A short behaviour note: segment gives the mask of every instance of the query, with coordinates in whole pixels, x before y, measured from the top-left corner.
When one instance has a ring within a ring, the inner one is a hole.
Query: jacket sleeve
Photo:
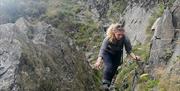
[[[132,52],[132,46],[130,40],[127,36],[125,36],[124,45],[125,45],[125,49],[128,55],[129,54]]]
[[[98,57],[103,57],[103,53],[104,55],[106,48],[107,50],[108,44],[109,42],[107,36],[103,41],[100,49]]]

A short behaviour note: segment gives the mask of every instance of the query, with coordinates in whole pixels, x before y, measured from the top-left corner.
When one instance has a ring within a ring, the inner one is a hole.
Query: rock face
[[[125,23],[125,29],[127,32],[128,37],[129,35],[131,42],[132,40],[133,45],[136,45],[136,41],[140,42],[141,43],[145,43],[147,38],[147,27],[149,26],[150,18],[151,18],[153,13],[151,12],[154,12],[157,8],[158,1],[156,0],[128,0],[128,4],[126,8],[123,13],[122,18],[124,19]]]
[[[153,38],[152,43],[149,61],[148,61],[150,66],[149,71],[150,69],[150,74],[155,78],[153,79],[158,79],[159,81],[157,88],[154,90],[157,91],[160,89],[163,89],[169,91],[179,91],[180,85],[179,87],[180,80],[179,82],[180,76],[179,70],[180,62],[180,52],[179,48],[180,48],[179,44],[179,40],[180,34],[179,36],[180,22],[179,16],[180,18],[180,8],[177,6],[180,4],[180,0],[176,0],[176,1],[171,9],[171,11],[168,9],[165,10],[163,16],[162,16],[159,24],[156,31],[157,33],[154,34],[155,38]]]
[[[93,75],[89,67],[85,61],[84,56],[77,50],[75,45],[73,44],[72,40],[65,36],[62,32],[43,22],[31,22],[23,18],[21,18],[16,21],[16,23],[12,23],[0,25],[0,90],[3,91],[99,91],[94,84]]]
[[[153,39],[152,40],[152,44],[151,49],[150,56],[149,60],[150,64],[154,66],[162,63],[166,64],[168,60],[169,60],[172,55],[171,50],[172,52],[172,43],[174,36],[175,31],[172,21],[172,15],[171,13],[167,8],[164,12],[164,13],[161,19],[160,18],[160,22],[159,24],[161,25],[157,25],[156,32]]]
[[[135,4],[137,3],[133,4],[133,6],[129,5],[126,9],[124,17],[123,15],[125,22],[125,30],[126,30],[128,35],[132,41],[134,40],[138,41],[142,43],[144,43],[146,39],[146,29],[149,23],[149,19],[151,16],[151,10],[147,10],[144,8],[139,6],[139,4]]]
[[[161,81],[161,87],[163,87],[167,89],[167,90],[176,91],[180,88],[179,84],[180,82],[180,67],[179,69],[180,63],[180,42],[179,44],[180,38],[180,7],[177,6],[180,4],[180,0],[176,0],[176,1],[173,6],[172,8],[173,22],[174,28],[175,26],[175,31],[174,40],[172,44],[173,48],[172,50],[173,52],[168,64],[166,67],[168,67],[165,70],[165,77],[164,75],[160,81]],[[167,84],[163,84],[163,82],[169,83]]]
[[[180,0],[176,0],[176,2],[174,4],[173,9],[172,7],[173,13],[172,11],[173,17],[173,21],[175,28],[175,41],[176,39],[175,45],[173,57],[179,56],[180,52],[180,7],[177,6],[180,4]]]
[[[5,89],[7,90],[11,86],[15,79],[14,79],[16,68],[19,63],[19,61],[21,54],[21,50],[22,52],[21,47],[22,45],[21,44],[18,40],[14,39],[14,35],[13,30],[15,30],[15,28],[14,24],[8,24],[4,25],[0,25],[0,32],[1,36],[0,40],[1,42],[0,46],[1,54],[0,59],[1,57],[0,71],[1,81],[0,86],[1,90],[5,90]]]

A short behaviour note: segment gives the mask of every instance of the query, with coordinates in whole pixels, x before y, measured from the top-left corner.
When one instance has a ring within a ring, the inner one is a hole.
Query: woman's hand
[[[102,63],[102,57],[98,57],[98,58],[95,64],[94,63],[94,68],[98,70],[101,69]]]
[[[134,59],[132,60],[140,61],[141,60],[139,56],[134,55],[134,53],[131,53],[130,56]]]
[[[140,56],[135,56],[135,60],[138,61],[140,61],[141,60]]]

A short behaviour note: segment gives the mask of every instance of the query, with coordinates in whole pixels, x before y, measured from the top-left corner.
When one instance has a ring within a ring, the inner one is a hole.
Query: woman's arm
[[[103,41],[100,49],[96,63],[94,65],[96,69],[100,69],[101,65],[103,61],[103,55],[105,51],[106,47],[107,49],[108,43],[108,38],[106,37]]]
[[[94,67],[97,69],[100,69],[101,67],[102,62],[103,63],[102,57],[98,57],[98,58],[95,64],[94,63]]]
[[[127,36],[125,36],[124,45],[125,45],[125,49],[128,55],[130,55],[131,58],[133,58],[133,60],[140,60],[140,57],[135,55],[132,51],[132,46],[130,40]]]
[[[98,57],[99,59],[99,57],[102,58],[104,53],[105,53],[106,48],[108,47],[108,43],[109,43],[107,36],[103,41],[101,46],[100,49]]]
[[[135,55],[135,54],[131,52],[130,55],[132,59],[133,57],[133,60],[140,60],[140,57]]]

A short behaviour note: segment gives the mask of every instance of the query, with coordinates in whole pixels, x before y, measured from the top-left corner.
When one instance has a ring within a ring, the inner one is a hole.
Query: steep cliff
[[[58,30],[54,28],[50,25],[43,22],[32,22],[23,18],[19,18],[16,23],[12,23],[4,24],[0,25],[0,65],[0,90],[3,91],[97,91],[97,89],[94,81],[92,72],[89,67],[85,60],[84,55],[76,49],[76,46],[71,39],[66,36],[63,32]]]
[[[157,36],[152,40],[152,45],[150,55],[149,61],[148,61],[150,66],[149,71],[150,69],[150,74],[155,78],[153,79],[159,80],[158,87],[156,90],[161,90],[170,91],[168,90],[175,91],[179,91],[179,78],[180,80],[179,71],[179,61],[180,61],[179,57],[180,53],[179,46],[179,21],[180,9],[178,6],[180,2],[179,0],[176,0],[176,1],[172,7],[171,10],[167,9],[165,10],[163,15],[160,20],[160,22],[156,30],[154,31],[158,32],[153,36]]]

